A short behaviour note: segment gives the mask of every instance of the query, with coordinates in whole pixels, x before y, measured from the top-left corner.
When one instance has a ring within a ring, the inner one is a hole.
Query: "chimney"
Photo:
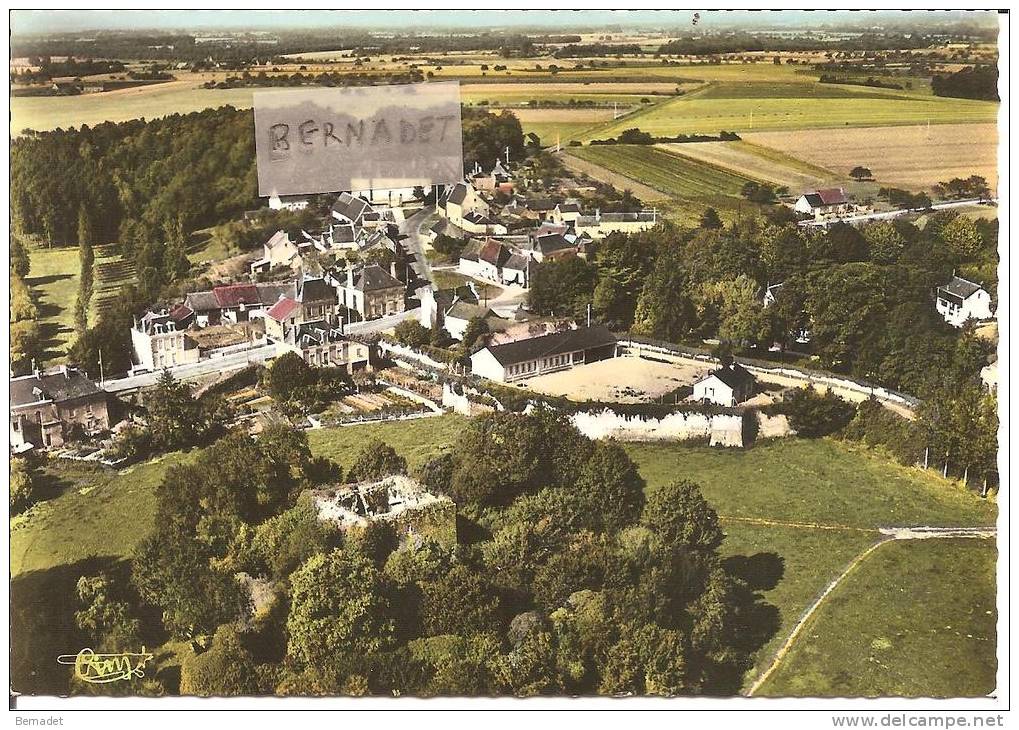
[[[596,208],[596,213],[595,215],[596,221],[600,221],[600,208]]]
[[[398,278],[397,275],[397,269],[395,260],[393,260],[390,265],[390,273],[393,278]]]
[[[347,288],[353,289],[354,283],[354,275],[352,262],[348,258],[347,263],[347,267],[346,271],[347,275]]]

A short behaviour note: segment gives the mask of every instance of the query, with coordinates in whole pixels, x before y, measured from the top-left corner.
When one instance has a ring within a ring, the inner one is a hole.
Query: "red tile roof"
[[[842,188],[834,188],[830,189],[817,190],[817,194],[825,205],[836,205],[848,202],[848,200]]]
[[[220,307],[223,308],[235,307],[241,304],[260,304],[259,293],[257,287],[253,284],[233,284],[235,285],[218,286],[213,288],[213,293]]]
[[[267,315],[274,320],[282,322],[296,309],[299,307],[299,303],[289,298],[282,298],[268,310]]]

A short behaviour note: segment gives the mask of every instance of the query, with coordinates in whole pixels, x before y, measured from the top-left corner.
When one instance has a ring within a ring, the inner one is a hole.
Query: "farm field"
[[[973,124],[924,125],[826,130],[809,130],[778,132],[757,132],[745,135],[744,139],[753,144],[770,148],[844,175],[857,164],[870,168],[879,183],[915,189],[929,188],[935,183],[957,177],[965,178],[975,174],[986,178],[993,191],[997,184],[997,126],[993,123]]]
[[[997,116],[998,104],[991,102],[941,98],[929,96],[896,97],[880,95],[814,98],[808,97],[712,98],[710,89],[664,103],[628,119],[597,129],[582,136],[584,140],[614,137],[624,130],[635,126],[656,136],[674,136],[678,134],[718,134],[720,130],[733,131],[742,134],[754,131],[889,126],[925,124],[993,123]]]
[[[937,539],[916,541],[893,541],[880,547],[843,581],[811,620],[811,624],[757,694],[769,696],[881,696],[972,697],[985,696],[995,689],[996,670],[995,545],[988,539]]]
[[[44,248],[34,245],[30,250],[31,268],[26,282],[36,301],[43,344],[43,358],[50,364],[62,361],[74,338],[74,308],[77,295],[80,266],[79,252],[77,247]]]
[[[106,121],[119,122],[140,118],[152,119],[176,113],[184,114],[230,104],[238,108],[251,108],[253,89],[202,89],[200,80],[191,79],[126,90],[77,96],[43,97],[19,97],[11,99],[11,115],[10,128],[12,136],[19,136],[25,128],[41,131],[85,125],[94,126]]]
[[[569,148],[568,154],[603,167],[667,194],[675,198],[692,198],[714,195],[738,195],[742,186],[749,178],[688,158],[679,156],[655,147],[646,145],[598,145],[592,146]]]
[[[775,185],[788,187],[792,192],[824,186],[837,180],[838,176],[825,168],[805,162],[782,151],[744,141],[729,142],[708,142],[659,145],[665,151],[732,171],[737,174]]]
[[[117,301],[123,287],[130,285],[135,281],[134,263],[125,261],[121,255],[115,252],[115,246],[96,247],[95,258],[95,274],[92,299],[90,303],[90,324],[94,324],[99,314],[107,310]]]

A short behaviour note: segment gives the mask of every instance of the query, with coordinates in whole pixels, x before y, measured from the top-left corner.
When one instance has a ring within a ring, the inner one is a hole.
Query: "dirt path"
[[[560,159],[566,167],[572,171],[585,174],[592,178],[612,185],[616,188],[622,190],[628,189],[638,198],[644,202],[669,199],[668,195],[658,190],[596,164],[582,160],[567,153],[559,154]]]
[[[751,697],[759,690],[778,667],[813,616],[837,587],[851,573],[868,557],[884,544],[898,540],[965,538],[987,539],[996,536],[996,528],[990,527],[887,527],[877,529],[883,537],[852,559],[843,571],[830,582],[818,597],[805,611],[782,646],[777,652],[766,670],[760,675],[746,692],[746,696]]]

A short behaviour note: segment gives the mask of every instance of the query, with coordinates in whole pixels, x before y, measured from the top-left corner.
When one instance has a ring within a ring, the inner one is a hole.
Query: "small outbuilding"
[[[753,396],[756,383],[755,377],[741,365],[734,361],[715,370],[694,383],[692,399],[696,401],[728,407],[739,405]]]

